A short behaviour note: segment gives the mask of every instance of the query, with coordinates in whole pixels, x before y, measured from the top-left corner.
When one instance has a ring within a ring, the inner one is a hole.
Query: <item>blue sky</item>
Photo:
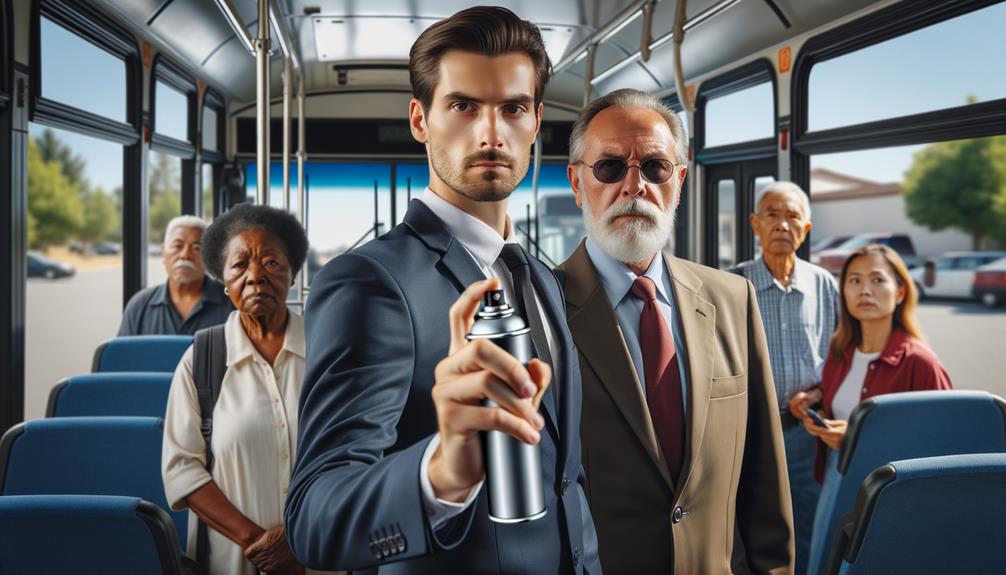
[[[1006,96],[1006,76],[1000,71],[1006,56],[1002,30],[1006,29],[1006,2],[816,66],[810,77],[810,128],[823,129],[964,104],[968,94],[987,101]],[[42,23],[43,95],[118,120],[125,120],[125,70],[123,62],[44,19]],[[331,225],[311,226],[319,245],[340,241],[340,237],[361,233],[371,224],[373,179],[387,195],[390,178],[386,164],[334,166],[311,165],[311,214],[332,213]],[[712,102],[706,136],[709,143],[745,140],[771,134],[771,92],[763,85]],[[813,167],[823,167],[877,181],[898,181],[911,162],[911,155],[920,146],[911,146],[813,157]],[[58,130],[59,136],[87,161],[87,178],[109,191],[122,183],[122,154],[119,146]],[[178,137],[185,137],[184,97],[162,86],[157,93],[158,107],[156,121],[159,131]],[[412,175],[417,193],[425,186],[428,171],[424,164],[399,169],[399,219],[405,210],[404,178]],[[541,193],[568,193],[564,167],[549,167],[541,183]],[[530,197],[530,176],[511,198],[511,215],[521,219]],[[386,199],[380,203],[379,217],[390,222],[390,208]],[[278,166],[272,172],[273,187],[282,185]],[[349,215],[362,208],[365,222]],[[37,134],[43,127],[32,124],[31,133]],[[254,187],[254,173],[248,183]]]

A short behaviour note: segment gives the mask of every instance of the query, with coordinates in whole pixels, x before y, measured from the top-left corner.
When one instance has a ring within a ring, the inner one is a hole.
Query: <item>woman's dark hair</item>
[[[215,278],[222,279],[224,264],[226,259],[225,248],[230,239],[241,232],[252,229],[261,229],[278,239],[283,246],[291,267],[292,275],[296,276],[305,261],[308,249],[308,242],[304,229],[293,215],[283,210],[270,207],[241,203],[216,218],[203,234],[201,251],[205,267]]]
[[[539,29],[533,23],[524,20],[506,8],[490,6],[475,6],[461,11],[428,27],[414,43],[410,51],[409,73],[414,96],[422,105],[424,110],[429,111],[435,87],[439,80],[439,66],[442,55],[451,49],[493,57],[513,53],[523,53],[528,55],[535,69],[536,79],[534,99],[535,114],[550,76],[551,66]]]

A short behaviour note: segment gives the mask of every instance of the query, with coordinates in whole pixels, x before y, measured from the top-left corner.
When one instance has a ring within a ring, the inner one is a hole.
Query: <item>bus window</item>
[[[50,100],[55,100],[104,117],[121,122],[126,122],[126,69],[124,61],[46,18],[41,16],[40,60],[42,96]]]
[[[815,64],[809,77],[808,128],[812,131],[828,129],[966,105],[974,101],[986,101],[1006,97],[1006,75],[989,71],[1000,69],[1006,56],[1006,44],[1002,40],[1002,31],[1006,26],[1006,4],[999,3],[842,56]]]
[[[737,236],[736,229],[737,224],[736,217],[736,188],[734,180],[722,180],[717,183],[718,260],[718,265],[722,270],[738,263],[736,259],[736,240]]]
[[[213,220],[214,214],[215,182],[214,177],[214,165],[207,163],[203,163],[201,176],[202,196],[202,210],[201,215],[204,220],[209,221]]]
[[[705,111],[705,124],[704,147],[708,148],[775,137],[773,85],[770,81],[755,86],[708,100]]]
[[[203,125],[202,134],[202,148],[206,151],[221,151],[218,147],[218,125],[219,120],[217,111],[213,108],[209,106],[204,106],[202,120]]]
[[[43,417],[49,391],[61,378],[88,371],[95,348],[118,331],[122,308],[122,201],[123,151],[121,145],[33,123],[29,128],[28,161],[28,276],[26,290],[26,313],[25,418]],[[99,101],[100,93],[94,92],[87,96]]]
[[[163,82],[157,80],[155,99],[155,131],[159,133],[181,141],[188,141],[188,98],[182,93]]]
[[[182,159],[170,154],[151,149],[149,155],[147,176],[148,188],[148,247],[147,286],[163,283],[167,278],[161,259],[165,231],[170,220],[181,215],[181,185]]]

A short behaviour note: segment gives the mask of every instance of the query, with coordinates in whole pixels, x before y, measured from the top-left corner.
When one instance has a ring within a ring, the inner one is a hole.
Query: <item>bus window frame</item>
[[[696,97],[694,125],[695,133],[693,138],[695,149],[693,165],[704,169],[708,166],[773,159],[778,159],[777,143],[780,127],[788,123],[788,118],[780,118],[778,114],[779,106],[778,81],[774,66],[769,59],[761,57],[701,83]],[[705,148],[706,110],[708,101],[769,82],[773,96],[772,119],[774,134],[769,137],[737,143]],[[702,260],[707,265],[718,267],[719,238],[718,233],[718,195],[706,192],[707,178],[702,177],[702,189],[695,192],[703,195]],[[738,194],[735,212],[737,235],[735,257],[738,263],[753,257],[754,249],[753,231],[745,224],[748,215],[754,208],[753,188],[739,181],[735,189]]]
[[[10,193],[0,194],[0,229],[7,229],[6,233],[0,235],[0,303],[0,327],[3,331],[0,335],[0,432],[23,420],[24,412],[24,329],[26,296],[25,289],[25,264],[23,258],[26,229],[26,199],[21,191],[26,183],[25,175],[15,176],[13,169],[13,108],[19,104],[11,100],[14,64],[14,48],[12,23],[13,15],[11,1],[0,0],[0,177],[9,187]]]
[[[201,217],[211,216],[214,218],[220,214],[223,203],[219,185],[222,173],[222,168],[226,161],[226,99],[214,89],[207,87],[204,92],[198,115],[199,119],[199,129],[196,139],[199,161],[197,168],[198,176],[197,194],[198,198],[199,213]],[[203,150],[203,134],[207,128],[204,121],[205,117],[203,111],[207,108],[214,110],[217,116],[216,126],[211,127],[217,132],[217,150]],[[212,168],[212,174],[213,214],[205,214],[205,208],[202,204],[202,190],[204,186],[202,179],[202,164],[210,164]]]
[[[198,207],[196,166],[197,154],[195,141],[199,133],[196,114],[197,113],[198,87],[196,81],[183,69],[161,53],[154,55],[151,67],[149,86],[149,103],[148,120],[150,124],[150,151],[168,154],[182,159],[180,179],[181,214],[195,215]],[[157,86],[159,82],[177,90],[186,96],[186,128],[187,140],[182,140],[156,132],[156,100]]]
[[[896,4],[810,38],[802,47],[793,65],[791,88],[792,131],[791,168],[792,180],[810,193],[811,155],[931,143],[937,141],[983,137],[1006,134],[1006,98],[911,115],[809,132],[809,82],[812,69],[818,63],[837,58],[995,4],[1002,0],[960,0],[950,3],[937,0],[922,0],[918,2]]]

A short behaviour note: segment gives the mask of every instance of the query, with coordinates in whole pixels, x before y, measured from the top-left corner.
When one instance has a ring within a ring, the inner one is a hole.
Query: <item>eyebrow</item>
[[[484,100],[475,97],[458,91],[454,91],[445,95],[444,98],[451,101],[459,101],[457,100],[470,101],[479,104],[485,103]],[[532,102],[533,100],[531,96],[526,94],[522,94],[518,95],[512,96],[503,99],[502,103],[507,104],[526,104]]]

